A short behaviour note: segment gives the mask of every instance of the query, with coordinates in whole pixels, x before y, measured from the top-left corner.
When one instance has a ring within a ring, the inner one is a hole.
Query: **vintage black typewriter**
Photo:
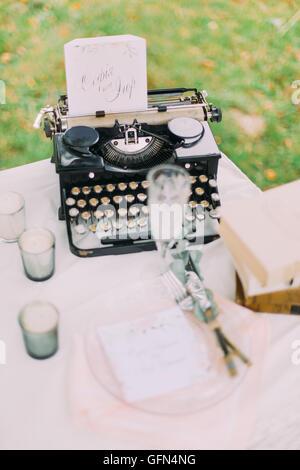
[[[217,208],[220,204],[217,183],[218,161],[221,155],[210,128],[208,121],[220,122],[222,118],[221,110],[206,101],[206,92],[195,89],[178,88],[148,91],[148,108],[145,112],[110,114],[98,112],[93,116],[68,117],[68,95],[62,95],[56,106],[42,108],[33,127],[39,127],[43,117],[46,136],[53,139],[54,151],[52,159],[59,175],[61,203],[58,219],[66,221],[70,249],[75,254],[83,257],[134,252],[155,249],[155,244],[151,237],[149,214],[147,203],[147,173],[151,167],[167,162],[185,167],[190,174],[192,189],[185,217],[186,238],[197,243],[206,243],[218,237],[215,225],[218,220]]]

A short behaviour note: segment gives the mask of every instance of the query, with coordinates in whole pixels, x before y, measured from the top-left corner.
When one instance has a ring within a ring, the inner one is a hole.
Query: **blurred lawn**
[[[299,2],[291,0],[269,1],[237,0],[233,1],[199,0],[161,2],[157,0],[103,1],[89,0],[78,2],[66,0],[49,0],[45,2],[36,0],[10,1],[0,4],[0,79],[6,83],[6,104],[0,106],[0,170],[49,157],[53,146],[41,133],[33,129],[32,124],[39,108],[47,104],[55,104],[59,93],[65,90],[63,45],[72,38],[130,33],[146,37],[148,47],[148,87],[196,86],[209,92],[209,100],[223,108],[223,124],[213,124],[214,134],[222,150],[254,181],[262,188],[300,178],[300,148],[299,129],[300,107],[292,104],[292,82],[300,78],[300,20],[282,36],[279,27],[288,21],[300,8]]]

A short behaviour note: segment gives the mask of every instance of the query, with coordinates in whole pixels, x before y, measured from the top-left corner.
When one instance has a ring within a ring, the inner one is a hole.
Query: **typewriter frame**
[[[69,117],[68,112],[67,95],[61,95],[56,106],[48,106],[42,109],[33,127],[38,127],[44,115],[44,129],[46,136],[53,140],[54,150],[51,161],[55,164],[57,172],[59,176],[61,205],[58,211],[59,220],[66,220],[68,239],[71,252],[80,257],[88,257],[156,250],[156,244],[152,239],[142,240],[123,240],[118,244],[87,249],[76,246],[73,241],[70,218],[67,213],[65,202],[67,195],[72,186],[91,186],[113,182],[133,180],[139,181],[144,179],[150,168],[136,169],[122,169],[111,166],[99,155],[99,166],[91,168],[76,168],[70,167],[64,168],[60,163],[60,142],[66,130],[73,125],[86,125],[97,128],[112,126],[116,118],[121,124],[123,119],[130,121],[134,115],[140,120],[142,115],[144,119],[149,118],[167,123],[169,116],[194,116],[201,121],[212,121],[220,122],[222,118],[221,110],[206,101],[206,91],[199,92],[196,88],[175,88],[171,89],[148,90],[148,109],[143,113],[125,113],[121,116],[116,114],[105,115],[103,111],[98,111],[95,116]],[[186,167],[206,166],[205,173],[211,178],[217,178],[218,161],[221,156],[220,152],[201,157],[195,156],[177,157],[174,152],[171,159],[166,162]],[[207,243],[218,237],[212,236],[203,241]]]

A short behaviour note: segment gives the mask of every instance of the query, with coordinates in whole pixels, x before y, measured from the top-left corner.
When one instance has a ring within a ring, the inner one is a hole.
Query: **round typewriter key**
[[[220,201],[220,197],[218,193],[211,193],[211,197],[212,201],[216,202]]]
[[[148,222],[147,218],[143,217],[144,218],[140,218],[137,222],[137,223],[139,227],[143,227],[147,225],[148,223]]]
[[[87,186],[84,186],[82,189],[82,193],[86,196],[90,194],[91,190],[91,188]]]
[[[105,216],[109,219],[113,217],[115,215],[115,211],[111,209],[108,209],[104,211]]]
[[[80,188],[78,187],[73,187],[71,190],[71,194],[74,196],[78,196],[80,193]]]
[[[193,185],[196,181],[196,177],[191,175],[190,178],[191,185],[192,183]]]
[[[93,224],[89,226],[89,230],[93,233],[96,233],[97,227],[97,225],[95,224]]]
[[[141,182],[141,186],[145,189],[147,189],[149,186],[149,182],[146,180],[145,180]]]
[[[220,219],[220,215],[217,210],[212,210],[208,212],[210,213],[209,214],[212,219]]]
[[[133,195],[129,194],[128,193],[125,197],[127,201],[127,202],[132,203],[134,201],[135,197]]]
[[[98,206],[99,202],[100,201],[96,198],[91,198],[89,201],[90,206],[94,208]]]
[[[199,221],[203,221],[205,219],[205,215],[203,211],[201,210],[199,210],[196,215],[196,216]]]
[[[193,222],[195,220],[195,216],[192,214],[189,213],[185,215],[185,217],[188,222]]]
[[[91,217],[91,216],[90,212],[86,211],[85,211],[81,213],[81,217],[86,223]]]
[[[129,186],[132,190],[136,190],[138,186],[138,183],[134,182],[130,182],[129,185]]]
[[[197,202],[192,200],[193,201],[188,202],[190,203],[188,204],[191,209],[193,209],[197,207]]]
[[[85,200],[81,199],[77,201],[77,206],[81,209],[85,208],[87,204]]]
[[[119,221],[114,221],[113,223],[113,227],[117,230],[119,230],[123,227],[123,223]]]
[[[95,185],[93,189],[96,194],[100,194],[102,191],[103,190],[101,186],[99,185]]]
[[[98,220],[99,220],[104,217],[104,212],[98,209],[99,210],[94,211],[94,217]]]
[[[109,223],[102,223],[101,222],[100,227],[103,231],[108,231],[111,227]]]
[[[76,204],[76,200],[74,198],[68,197],[65,202],[66,202],[66,205],[70,207],[75,205]]]
[[[128,220],[127,223],[128,228],[131,229],[135,227],[136,225],[136,221],[134,220]]]
[[[119,190],[122,191],[126,190],[127,188],[127,184],[125,183],[119,183],[118,186]]]
[[[144,205],[142,208],[142,212],[144,215],[148,215],[149,213],[149,207]]]
[[[204,208],[208,208],[209,206],[209,202],[206,200],[204,200],[200,202],[200,205]]]
[[[82,235],[86,233],[86,228],[83,224],[79,224],[75,226],[74,229],[78,235]]]
[[[125,217],[127,214],[127,209],[125,208],[119,208],[118,211],[119,216],[121,217]]]
[[[142,202],[143,202],[147,199],[147,195],[143,193],[139,193],[138,195],[137,193],[137,199]]]
[[[69,216],[72,218],[76,218],[79,214],[79,210],[75,207],[74,207],[70,209],[69,212]]]
[[[113,192],[115,189],[115,185],[111,184],[109,184],[106,186],[106,190],[109,192]]]
[[[101,198],[101,203],[105,205],[109,204],[110,202],[110,198],[106,197],[102,197],[104,198]]]
[[[140,211],[141,210],[137,207],[134,206],[130,207],[128,212],[130,216],[134,216],[134,217],[138,215]]]
[[[205,192],[203,188],[199,187],[197,187],[196,189],[195,187],[195,192],[198,196],[202,196],[204,193]]]
[[[117,204],[120,204],[122,202],[123,198],[123,197],[118,195],[113,197],[113,201]]]
[[[208,177],[205,175],[200,175],[199,177],[199,181],[202,183],[206,183],[208,181]]]
[[[210,179],[209,182],[209,186],[213,188],[216,188],[217,187],[217,183],[215,179]]]

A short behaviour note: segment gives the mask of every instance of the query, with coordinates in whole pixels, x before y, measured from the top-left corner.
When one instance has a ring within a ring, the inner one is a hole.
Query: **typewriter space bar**
[[[133,242],[142,241],[151,241],[151,237],[149,232],[149,237],[141,238],[133,238],[135,239],[129,238],[105,238],[101,239],[101,244],[105,245],[116,244],[124,244],[129,245],[135,243]]]

